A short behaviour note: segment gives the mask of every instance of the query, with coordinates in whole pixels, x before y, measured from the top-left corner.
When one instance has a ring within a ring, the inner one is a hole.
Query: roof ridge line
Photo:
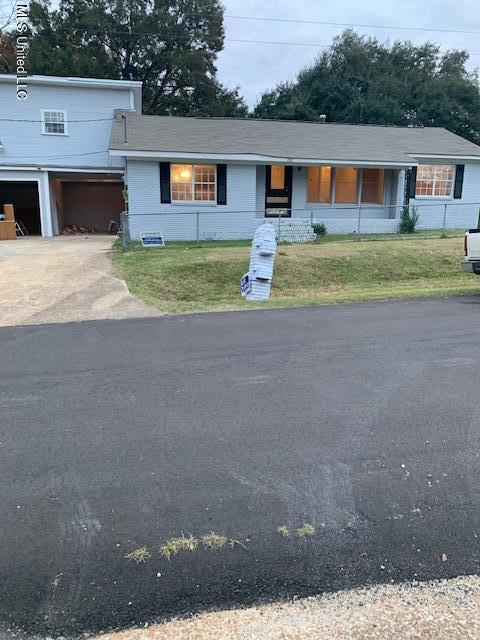
[[[361,127],[365,127],[409,129],[446,129],[441,126],[428,126],[416,124],[412,125],[386,124],[345,122],[331,121],[323,122],[319,120],[302,120],[290,119],[268,118],[255,118],[227,116],[202,116],[198,115],[190,116],[183,116],[168,114],[147,114],[131,113],[131,116],[137,117],[187,120],[214,121],[229,121],[254,122],[262,123],[265,122],[275,122],[285,124],[304,124],[327,125]]]

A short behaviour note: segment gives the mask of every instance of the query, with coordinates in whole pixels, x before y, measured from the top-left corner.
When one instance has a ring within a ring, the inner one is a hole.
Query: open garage
[[[15,218],[22,228],[26,229],[27,235],[41,235],[40,207],[38,185],[38,181],[27,181],[23,182],[17,181],[0,181],[0,211],[3,211],[3,204],[12,204],[14,207]]]
[[[119,176],[100,178],[95,176],[87,175],[81,177],[76,174],[50,174],[52,209],[57,222],[56,229],[58,233],[80,230],[102,233],[117,229],[120,223],[120,215],[124,208],[123,189],[123,182]]]
[[[121,172],[114,170],[110,172],[35,171],[27,170],[18,171],[0,171],[0,214],[4,204],[13,204],[15,220],[28,236],[42,235],[46,236],[87,232],[92,233],[116,232],[120,225],[121,214],[125,207],[123,195],[123,177]]]

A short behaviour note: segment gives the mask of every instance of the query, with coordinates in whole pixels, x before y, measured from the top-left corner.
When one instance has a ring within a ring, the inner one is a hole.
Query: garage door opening
[[[23,225],[29,235],[41,235],[40,207],[38,189],[38,182],[32,182],[0,181],[0,210],[3,211],[3,204],[13,204],[14,210],[15,220]]]
[[[65,180],[53,179],[52,184],[52,193],[56,209],[59,233],[80,232],[84,231],[102,233],[108,233],[112,228],[112,222],[119,228],[121,213],[125,207],[123,195],[123,183],[119,180]]]

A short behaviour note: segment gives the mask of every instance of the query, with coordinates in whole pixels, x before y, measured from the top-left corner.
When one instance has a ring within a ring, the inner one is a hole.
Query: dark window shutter
[[[217,164],[217,205],[227,205],[227,185],[226,181],[227,175],[227,165],[223,164]]]
[[[170,163],[166,162],[162,162],[160,165],[160,185],[161,199],[161,203],[171,203],[170,177]]]
[[[417,167],[412,167],[408,175],[407,180],[407,199],[409,200],[415,198],[416,188]]]
[[[461,164],[462,165],[456,165],[455,179],[454,190],[454,199],[461,199],[463,186],[464,172],[465,165]]]

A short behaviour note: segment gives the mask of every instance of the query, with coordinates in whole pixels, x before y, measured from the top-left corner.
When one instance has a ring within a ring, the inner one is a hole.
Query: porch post
[[[400,219],[402,211],[403,206],[407,203],[405,199],[406,180],[405,179],[405,170],[397,170],[397,178],[396,183],[397,191],[395,195],[395,219]]]
[[[361,226],[361,203],[363,187],[363,169],[359,168],[358,171],[358,192],[357,196],[358,200],[358,213],[357,230],[357,234],[360,234]]]
[[[50,237],[53,235],[51,202],[50,191],[48,171],[41,171],[38,183],[39,191],[40,219],[42,236],[46,237]]]

